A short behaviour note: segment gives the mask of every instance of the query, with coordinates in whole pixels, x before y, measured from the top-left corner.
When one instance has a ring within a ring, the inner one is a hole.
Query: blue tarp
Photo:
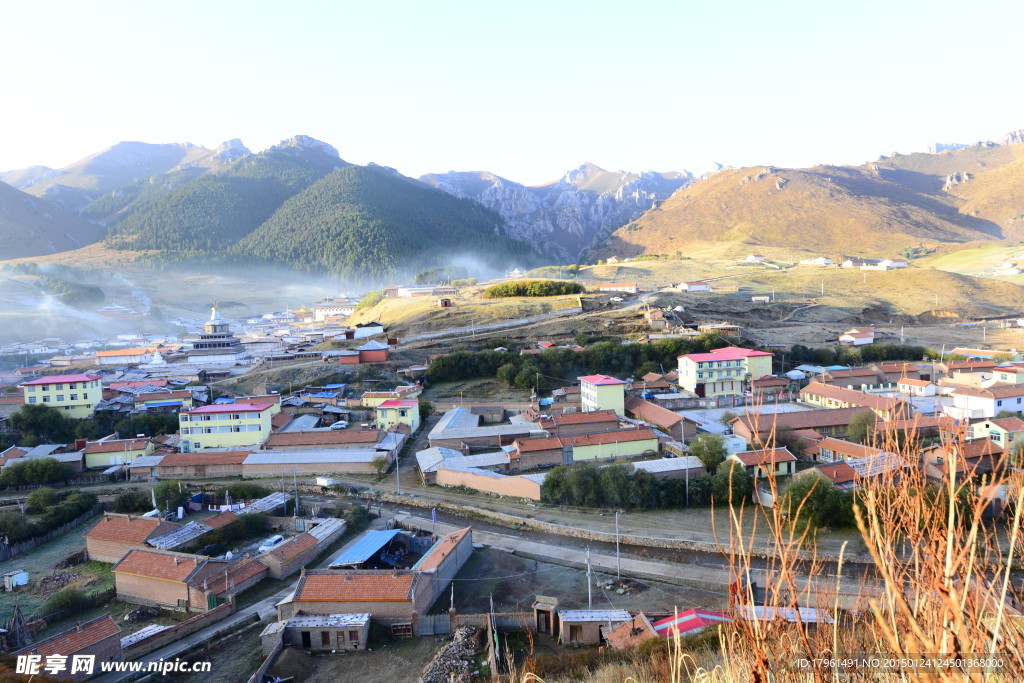
[[[391,541],[401,531],[397,529],[391,530],[381,530],[369,531],[355,543],[332,561],[329,567],[359,564],[367,561]]]
[[[338,394],[335,392],[319,392],[311,394],[303,394],[303,395],[312,397],[317,398],[336,398]]]
[[[328,384],[323,386],[323,388],[328,389],[336,389],[338,390],[343,389],[348,385],[346,384]]]
[[[213,403],[216,404],[231,404],[235,403],[235,398],[216,398]]]
[[[543,398],[538,402],[542,406],[548,406],[553,404],[553,398]]]
[[[157,407],[178,406],[182,406],[182,399],[177,400],[151,401],[146,403],[147,407]]]

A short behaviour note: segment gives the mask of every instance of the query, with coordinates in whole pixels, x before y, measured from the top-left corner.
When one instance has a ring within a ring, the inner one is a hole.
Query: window
[[[32,397],[28,397],[28,403],[30,404],[34,404],[37,402],[37,398],[33,396]]]
[[[1003,405],[1003,401],[1001,400],[997,400],[997,406],[1001,406]]]
[[[359,635],[359,631],[354,630],[350,630],[348,633],[348,641],[352,644],[358,644],[360,640]]]
[[[399,410],[399,416],[402,417],[407,417],[408,415],[408,411],[404,409],[400,409],[402,410]]]
[[[28,392],[35,392],[36,388],[36,386],[28,386],[27,389]]]
[[[201,443],[197,441],[195,441],[194,443],[193,441],[194,448],[199,449],[203,448],[202,447]]]
[[[63,402],[64,400],[64,395],[61,394],[56,396],[56,401],[59,402]]]
[[[43,402],[45,403],[49,403],[50,401],[50,397],[48,396],[43,396]]]
[[[181,433],[186,435],[191,433],[191,430],[188,428],[182,428],[181,431]]]
[[[260,431],[260,425],[256,425],[254,424],[252,425],[247,425],[246,427],[246,431]]]
[[[63,390],[63,388],[64,388],[62,383],[58,383],[57,385],[56,383],[56,389],[59,390]]]
[[[76,384],[74,383],[70,383],[68,388],[71,389],[76,389]]]

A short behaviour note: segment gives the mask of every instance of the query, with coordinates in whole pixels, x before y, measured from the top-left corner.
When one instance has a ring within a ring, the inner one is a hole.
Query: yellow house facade
[[[139,438],[137,439],[112,439],[88,442],[84,450],[85,460],[84,464],[85,468],[106,468],[116,465],[129,463],[140,457],[151,454],[156,446],[147,438]]]
[[[679,357],[679,383],[682,388],[703,397],[711,397],[727,395],[742,395],[752,380],[771,375],[773,353],[735,347],[724,347],[707,353],[689,354]]]
[[[403,423],[408,426],[414,434],[420,426],[419,401],[414,399],[390,399],[379,404],[376,410],[378,428],[386,430]]]
[[[381,404],[387,401],[399,399],[415,399],[419,397],[422,392],[422,387],[418,385],[401,385],[390,391],[368,391],[363,394],[361,398],[361,403],[363,407],[370,408],[376,408]]]
[[[24,382],[19,385],[23,391],[23,403],[27,405],[43,405],[60,410],[68,417],[78,419],[89,418],[93,413],[95,408],[102,400],[101,376],[90,374],[48,376]]]
[[[638,457],[646,454],[659,453],[659,442],[657,436],[652,429],[639,429],[635,430],[622,430],[564,437],[562,442],[569,441],[572,445],[572,462],[595,461],[622,458]]]
[[[624,402],[625,381],[605,375],[591,375],[589,376],[579,377],[581,390],[581,408],[583,412],[593,412],[603,410],[613,410],[619,416],[625,415]]]
[[[272,403],[239,403],[215,404],[179,413],[180,447],[183,452],[190,452],[207,448],[240,448],[256,446],[266,440],[271,432]]]

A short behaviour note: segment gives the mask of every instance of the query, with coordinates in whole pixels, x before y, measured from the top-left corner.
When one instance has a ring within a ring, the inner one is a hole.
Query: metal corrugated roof
[[[368,560],[402,531],[398,529],[380,530],[368,531],[354,544],[344,551],[330,563],[330,567],[360,564]]]
[[[632,620],[632,616],[627,610],[559,610],[558,617],[561,622],[623,622]]]
[[[372,449],[350,449],[307,451],[276,450],[255,452],[245,458],[243,465],[277,465],[286,466],[294,464],[317,463],[368,463],[384,454]]]
[[[687,456],[678,458],[664,458],[656,460],[644,461],[636,462],[632,463],[634,470],[642,470],[653,473],[658,472],[668,472],[687,469],[703,468],[704,466],[700,459],[694,456]]]

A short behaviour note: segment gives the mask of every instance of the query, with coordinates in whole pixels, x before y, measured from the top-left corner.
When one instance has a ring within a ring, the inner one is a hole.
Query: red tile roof
[[[155,401],[181,399],[190,399],[192,395],[190,390],[158,392],[139,394],[135,396],[135,402]]]
[[[267,553],[282,562],[286,562],[317,544],[317,538],[308,533],[304,532],[286,541]]]
[[[741,422],[753,432],[767,432],[774,429],[778,432],[803,429],[831,427],[848,425],[853,415],[860,413],[868,412],[869,408],[857,406],[849,408],[826,409],[770,414],[746,415],[738,417],[732,423]]]
[[[149,352],[144,348],[137,348],[135,349],[118,349],[101,351],[95,352],[95,357],[110,357],[133,356],[142,356]]]
[[[162,467],[173,466],[208,465],[231,464],[240,464],[250,455],[252,451],[228,451],[223,452],[176,453],[165,456],[158,465]]]
[[[201,523],[206,525],[214,529],[220,528],[237,521],[238,517],[236,514],[230,511],[225,511],[204,520]]]
[[[112,572],[183,583],[202,565],[208,560],[204,557],[179,553],[169,553],[138,549],[133,549],[119,562],[111,568]]]
[[[265,403],[237,403],[219,404],[205,406],[188,411],[187,414],[241,413],[244,412],[262,412],[271,408],[273,404]]]
[[[108,540],[140,544],[150,537],[162,523],[161,519],[133,516],[106,515],[86,533],[85,537],[100,540]]]
[[[555,437],[547,437],[545,438],[539,438],[516,440],[514,444],[518,452],[532,452],[563,448],[562,439]]]
[[[1018,418],[1012,417],[1005,417],[1007,418],[993,419],[989,420],[990,423],[995,425],[1006,431],[1013,432],[1024,430],[1024,421]]]
[[[986,389],[966,387],[955,389],[952,393],[956,396],[963,396],[994,399],[1000,399],[1018,397],[1024,396],[1024,385],[1002,384],[995,384]]]
[[[167,385],[167,380],[159,379],[149,379],[141,381],[133,381],[111,382],[107,387],[114,390],[138,388],[149,386],[162,387]]]
[[[295,593],[295,601],[357,602],[411,602],[416,573],[408,571],[365,571],[325,572],[308,572],[300,579],[300,583]]]
[[[615,385],[626,384],[625,380],[620,380],[616,378],[599,374],[594,375],[584,376],[578,378],[581,382],[585,382],[589,384],[600,386]]]
[[[647,427],[643,429],[632,429],[603,432],[566,437],[574,447],[580,447],[654,439],[658,439],[656,433]]]
[[[378,408],[414,408],[418,407],[419,403],[416,399],[390,399],[379,404]]]
[[[800,393],[801,398],[808,396],[819,397],[859,406],[867,407],[877,410],[895,410],[905,403],[900,399],[882,396],[815,382],[802,389]]]
[[[359,444],[373,445],[379,443],[383,436],[379,430],[371,429],[369,430],[329,430],[310,432],[280,432],[271,434],[265,444],[265,448],[306,446],[313,445],[336,445]]]
[[[930,381],[917,379],[907,378],[902,379],[898,380],[898,385],[902,385],[920,387],[926,387],[932,384]]]
[[[773,356],[773,353],[733,346],[727,346],[716,349],[711,349],[710,354],[716,354],[727,355],[731,357],[754,357]]]
[[[837,462],[819,466],[811,470],[819,473],[835,484],[843,484],[853,482],[856,477],[856,472],[850,465],[845,462]]]
[[[823,450],[828,450],[845,456],[858,457],[864,457],[884,452],[880,449],[830,437],[825,437],[818,445],[819,452]]]
[[[216,568],[201,578],[197,576],[188,583],[212,595],[219,595],[226,592],[259,574],[268,571],[268,567],[254,558],[244,557],[227,567],[226,576],[223,568]]]
[[[751,466],[769,464],[781,462],[795,461],[797,459],[784,447],[767,450],[759,450],[743,452],[734,454],[734,457],[746,466]]]
[[[421,571],[427,571],[436,570],[446,558],[450,556],[455,550],[459,544],[467,535],[471,533],[471,527],[467,527],[447,535],[432,547],[416,566]]]
[[[687,418],[635,396],[627,396],[624,405],[625,410],[640,419],[660,427],[669,429]]]
[[[120,634],[121,629],[108,613],[104,615],[83,623],[69,630],[33,644],[14,654],[37,654],[45,658],[52,655],[70,656],[88,648],[108,638]]]
[[[131,451],[144,450],[149,443],[148,439],[143,438],[141,439],[135,439],[113,440],[98,442],[88,442],[85,449],[86,454]]]
[[[19,386],[47,385],[61,383],[72,383],[87,382],[101,379],[101,376],[92,374],[72,374],[68,375],[55,375],[42,377],[20,383]]]
[[[595,423],[611,421],[618,422],[618,418],[613,410],[600,410],[596,411],[586,412],[562,413],[553,415],[542,422],[547,423],[551,423],[561,426],[566,425]]]

